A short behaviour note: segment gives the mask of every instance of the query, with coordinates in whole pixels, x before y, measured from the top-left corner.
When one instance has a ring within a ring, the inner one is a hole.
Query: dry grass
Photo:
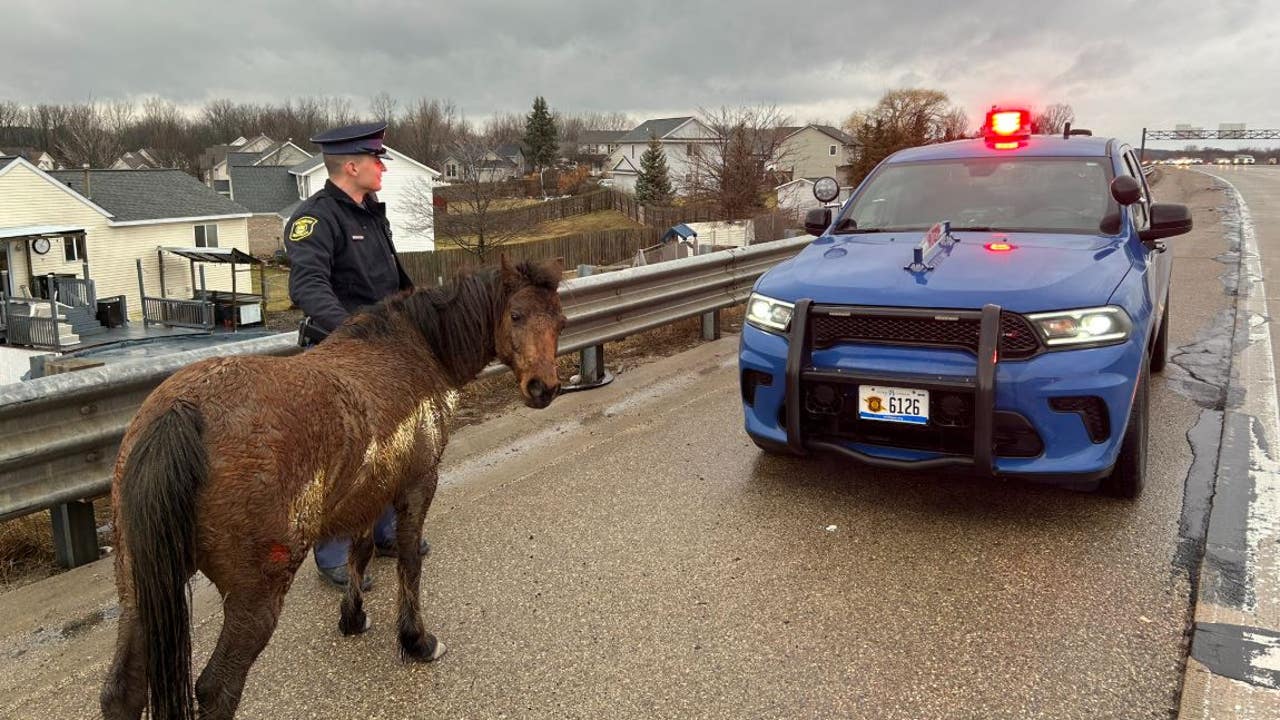
[[[48,512],[41,512],[0,523],[0,593],[20,587],[50,576],[60,571],[54,550],[51,517]],[[94,500],[96,525],[101,528],[109,523],[111,516],[109,499],[104,497]],[[100,542],[107,544],[113,543],[113,535],[108,532],[99,535]]]
[[[505,243],[511,244],[552,239],[568,235],[609,230],[644,228],[643,224],[634,221],[624,214],[615,210],[603,210],[596,212],[543,222],[530,228]],[[437,249],[450,249],[456,245],[447,241],[437,240]],[[474,242],[474,236],[461,239],[464,243]]]

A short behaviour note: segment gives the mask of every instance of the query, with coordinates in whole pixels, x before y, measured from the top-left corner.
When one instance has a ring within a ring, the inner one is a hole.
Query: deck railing
[[[144,324],[161,324],[177,327],[185,327],[210,330],[214,327],[214,306],[210,302],[194,300],[181,300],[152,297],[143,297]]]

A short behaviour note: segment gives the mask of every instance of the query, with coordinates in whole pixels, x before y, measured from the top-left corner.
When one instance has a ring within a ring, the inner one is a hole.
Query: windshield
[[[836,224],[836,232],[854,232],[926,229],[939,221],[950,221],[953,229],[1029,232],[1112,234],[1118,232],[1118,207],[1109,193],[1110,174],[1106,158],[1009,158],[980,158],[886,165],[876,172]],[[856,230],[847,226],[849,218],[856,222]]]

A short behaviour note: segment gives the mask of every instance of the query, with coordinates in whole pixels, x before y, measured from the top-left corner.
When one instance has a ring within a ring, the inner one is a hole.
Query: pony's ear
[[[500,253],[500,275],[503,286],[509,293],[519,287],[524,281],[521,272],[512,266],[505,253]]]
[[[562,279],[565,268],[565,264],[564,257],[558,257],[541,263],[541,270],[548,276],[548,284],[553,285],[558,285]]]

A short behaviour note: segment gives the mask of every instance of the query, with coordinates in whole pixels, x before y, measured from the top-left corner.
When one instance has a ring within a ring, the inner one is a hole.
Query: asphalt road
[[[1232,267],[1218,214],[1223,195],[1204,174],[1170,172],[1157,188],[1158,198],[1192,204],[1198,229],[1169,243],[1176,257],[1171,341],[1190,370],[1175,366],[1153,382],[1151,478],[1136,503],[1033,485],[875,470],[832,459],[782,459],[760,454],[742,433],[733,337],[622,375],[608,388],[563,397],[545,412],[525,411],[459,433],[447,454],[440,493],[427,522],[434,553],[426,562],[423,603],[428,624],[451,648],[441,663],[405,666],[395,656],[392,564],[376,560],[370,634],[349,640],[336,631],[338,595],[322,587],[310,565],[302,568],[278,630],[251,673],[240,718],[1168,718],[1178,707],[1187,648],[1198,527],[1184,511],[1184,489],[1197,483],[1188,431],[1222,407],[1204,358],[1231,300],[1219,276]],[[0,716],[16,718],[91,717],[116,631],[110,562],[99,562],[0,597]],[[195,636],[197,671],[212,648],[220,620],[213,589],[197,579]]]

